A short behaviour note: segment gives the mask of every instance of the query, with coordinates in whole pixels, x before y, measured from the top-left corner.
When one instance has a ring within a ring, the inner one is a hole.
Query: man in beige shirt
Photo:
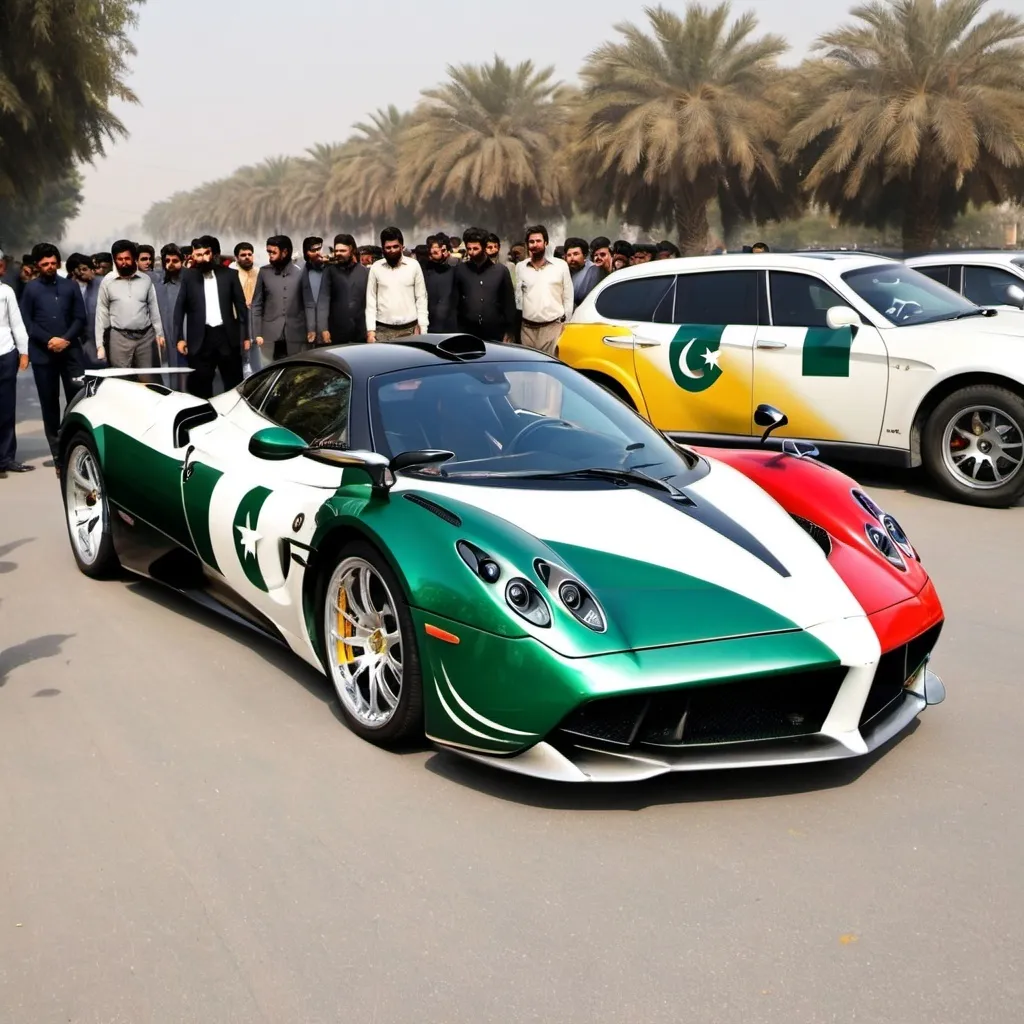
[[[545,255],[549,239],[547,229],[542,224],[527,228],[527,244],[529,259],[516,265],[516,304],[522,314],[521,340],[523,344],[554,356],[564,323],[572,316],[575,304],[571,273],[566,261]]]
[[[429,320],[426,287],[422,269],[416,260],[403,255],[404,238],[398,227],[386,227],[380,234],[384,258],[372,264],[367,281],[365,312],[368,343],[391,341],[427,332]]]

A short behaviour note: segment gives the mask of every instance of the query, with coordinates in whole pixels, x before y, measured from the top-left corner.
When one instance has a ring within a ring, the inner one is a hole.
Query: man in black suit
[[[192,252],[193,267],[182,274],[180,290],[175,304],[174,329],[178,352],[185,357],[193,372],[188,377],[188,389],[193,396],[204,398],[212,397],[215,372],[219,369],[225,391],[242,382],[242,352],[249,347],[246,302],[237,272],[219,265],[220,245],[216,237],[205,235],[197,239]]]
[[[366,343],[365,307],[369,269],[359,261],[359,252],[353,235],[342,233],[334,237],[334,263],[326,268],[318,302],[318,322],[321,326],[323,342],[331,344]]]

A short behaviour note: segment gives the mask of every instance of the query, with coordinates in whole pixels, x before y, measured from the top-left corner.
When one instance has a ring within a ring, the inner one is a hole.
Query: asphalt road
[[[674,776],[622,787],[567,787],[502,775],[426,748],[399,755],[378,751],[345,731],[326,682],[289,655],[143,581],[92,582],[77,572],[68,547],[58,487],[29,405],[20,450],[40,468],[0,484],[0,1021],[149,1024],[261,1022],[783,1022],[1008,1022],[1021,1019],[1024,933],[1021,655],[1024,510],[982,511],[942,502],[902,477],[869,478],[876,497],[899,517],[933,573],[949,617],[935,660],[949,697],[879,757],[836,766]]]

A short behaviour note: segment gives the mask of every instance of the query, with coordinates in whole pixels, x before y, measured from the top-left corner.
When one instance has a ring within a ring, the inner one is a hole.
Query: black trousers
[[[19,360],[19,352],[13,348],[10,352],[0,357],[0,471],[16,461],[16,435],[15,431],[16,415],[17,389],[16,385]]]
[[[48,360],[44,363],[31,363],[41,408],[45,435],[54,460],[58,460],[58,436],[61,419],[60,390],[63,385],[65,402],[69,402],[82,385],[80,379],[83,373],[82,353],[78,345],[73,345],[58,353],[48,352]]]
[[[206,326],[202,344],[196,352],[190,350],[187,357],[189,366],[194,370],[188,377],[188,390],[193,396],[208,399],[212,397],[215,373],[219,370],[225,391],[232,389],[242,382],[243,377],[240,340],[236,337],[233,342],[223,326]]]

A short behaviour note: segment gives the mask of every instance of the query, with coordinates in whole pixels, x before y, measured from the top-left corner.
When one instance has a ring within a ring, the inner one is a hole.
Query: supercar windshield
[[[897,326],[938,322],[985,314],[983,310],[954,291],[911,268],[899,263],[887,263],[850,271],[841,275],[844,282],[891,323]]]
[[[511,362],[449,365],[392,372],[371,378],[369,401],[374,449],[390,457],[409,450],[438,449],[455,452],[454,458],[442,464],[418,468],[409,472],[456,481],[490,483],[546,479],[590,479],[646,485],[672,491],[702,476],[702,460],[675,447],[617,398],[564,364]]]

